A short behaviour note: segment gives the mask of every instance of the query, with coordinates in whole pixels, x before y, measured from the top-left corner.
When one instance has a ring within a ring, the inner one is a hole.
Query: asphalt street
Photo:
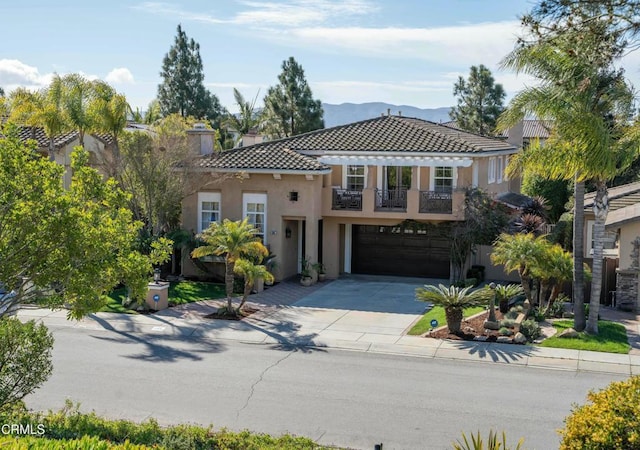
[[[451,442],[465,432],[505,430],[511,443],[524,436],[526,448],[550,449],[559,447],[557,431],[574,403],[584,403],[589,389],[597,389],[626,376],[611,373],[553,370],[519,366],[302,347],[292,347],[285,344],[253,344],[207,337],[153,336],[120,331],[94,330],[50,325],[55,337],[53,376],[43,387],[27,398],[27,404],[34,409],[59,409],[67,398],[80,403],[83,411],[93,410],[106,416],[139,420],[154,417],[164,424],[187,422],[278,434],[288,432],[313,438],[323,444],[369,449],[382,442],[385,449],[451,449]]]

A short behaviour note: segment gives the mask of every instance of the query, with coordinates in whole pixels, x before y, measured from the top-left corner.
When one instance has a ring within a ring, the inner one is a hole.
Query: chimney
[[[387,108],[387,116],[390,116],[391,109],[389,108]]]
[[[402,117],[402,111],[399,110],[398,112],[398,116],[401,117]]]

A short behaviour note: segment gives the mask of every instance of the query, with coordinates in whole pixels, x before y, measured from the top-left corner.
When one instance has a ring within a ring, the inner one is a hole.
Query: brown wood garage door
[[[353,225],[352,269],[353,273],[442,278],[449,279],[450,267],[450,247],[448,230],[444,227],[417,223],[409,223],[396,226],[381,226]]]

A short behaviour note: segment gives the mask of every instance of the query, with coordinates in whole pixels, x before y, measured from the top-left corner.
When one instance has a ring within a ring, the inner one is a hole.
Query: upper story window
[[[434,192],[445,192],[449,193],[452,192],[453,186],[453,167],[435,167],[434,174]]]
[[[348,190],[363,190],[365,187],[365,165],[347,165],[346,168],[346,179],[345,188]]]
[[[498,183],[502,183],[503,179],[504,165],[504,160],[502,156],[501,156],[497,158],[496,177],[496,182]]]
[[[267,194],[250,193],[252,194],[243,194],[243,215],[248,218],[248,222],[252,224],[258,231],[255,235],[261,238],[262,243],[266,245],[266,235],[267,203]]]
[[[488,169],[488,184],[491,184],[496,182],[496,159],[495,157],[491,157],[489,158]]]
[[[198,233],[200,233],[208,228],[214,222],[220,222],[221,200],[221,194],[212,192],[198,192]]]

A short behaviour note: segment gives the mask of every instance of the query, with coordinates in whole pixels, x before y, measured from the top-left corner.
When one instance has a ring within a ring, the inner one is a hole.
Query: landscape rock
[[[486,336],[475,336],[473,339],[474,341],[478,341],[483,342],[487,341],[488,337]]]
[[[465,333],[466,332],[471,333],[475,333],[475,329],[473,327],[467,326],[464,328]]]
[[[576,338],[580,335],[577,331],[572,328],[568,328],[560,333],[558,336],[560,338]]]
[[[512,342],[512,338],[507,336],[501,336],[497,337],[497,342],[500,343],[510,343]]]
[[[514,343],[519,344],[525,344],[527,341],[527,339],[523,333],[519,332],[517,332],[513,339]]]
[[[484,328],[487,329],[492,330],[496,330],[500,329],[500,325],[499,322],[495,321],[485,321],[484,324]]]

